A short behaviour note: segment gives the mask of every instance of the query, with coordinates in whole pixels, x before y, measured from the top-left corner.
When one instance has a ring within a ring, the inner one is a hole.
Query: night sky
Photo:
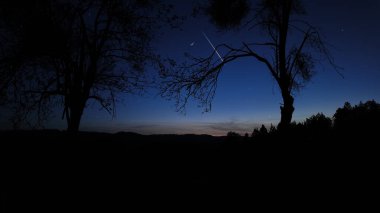
[[[175,111],[174,101],[168,101],[158,96],[158,89],[152,88],[147,89],[147,93],[142,96],[120,94],[125,97],[123,102],[118,104],[116,117],[112,118],[107,112],[99,110],[98,106],[90,103],[83,116],[80,130],[108,132],[131,131],[145,134],[192,133],[199,134],[226,135],[228,131],[234,131],[240,133],[251,133],[254,128],[262,124],[269,125],[277,125],[280,118],[280,104],[282,100],[277,84],[270,75],[266,67],[252,58],[236,60],[225,67],[219,78],[217,89],[211,112],[203,113],[203,109],[197,107],[197,103],[193,99],[187,106],[186,115]],[[306,86],[298,92],[293,93],[295,98],[293,120],[300,121],[316,113],[321,112],[328,116],[332,116],[337,108],[342,106],[347,101],[354,105],[371,99],[380,102],[380,0],[313,0],[304,2],[308,14],[303,18],[318,27],[328,42],[332,45],[330,49],[335,59],[335,63],[343,68],[344,80],[327,62],[316,65],[316,74]],[[182,30],[173,30],[165,32],[156,40],[154,46],[161,55],[173,58],[180,62],[185,60],[184,51],[196,56],[206,56],[213,51],[201,32],[204,31],[215,45],[219,43],[238,44],[244,41],[251,41],[263,35],[252,32],[243,31],[220,32],[209,22],[207,17],[200,16],[195,18],[190,17],[183,23]],[[172,1],[180,15],[190,15],[194,4],[190,1]],[[59,113],[45,124],[47,128],[66,129],[65,120],[60,120]],[[154,76],[156,71],[150,68],[149,75]]]

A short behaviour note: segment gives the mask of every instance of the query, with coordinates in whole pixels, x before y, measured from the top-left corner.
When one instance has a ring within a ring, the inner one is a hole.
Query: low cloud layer
[[[203,134],[207,134],[217,136],[224,136],[230,131],[236,132],[240,134],[251,133],[255,127],[260,127],[262,123],[244,122],[239,122],[231,121],[229,122],[211,122],[177,123],[169,123],[161,122],[163,123],[145,124],[122,124],[110,126],[106,129],[102,128],[103,131],[112,132],[117,132],[121,131],[128,132],[134,132],[142,134]],[[265,122],[264,124],[268,126]]]

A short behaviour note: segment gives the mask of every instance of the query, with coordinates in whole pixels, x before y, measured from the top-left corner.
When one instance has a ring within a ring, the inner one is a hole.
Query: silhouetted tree
[[[241,135],[235,132],[231,131],[227,133],[227,137],[236,138],[236,137],[240,137]]]
[[[121,0],[46,1],[42,0],[20,1],[1,1],[0,6],[1,23],[0,36],[0,65],[1,91],[2,97],[15,97],[13,102],[17,104],[17,114],[25,116],[19,117],[20,121],[36,110],[39,121],[51,112],[55,105],[63,106],[62,119],[66,119],[69,131],[77,131],[80,125],[81,118],[89,100],[93,100],[100,104],[101,108],[114,115],[115,111],[116,95],[121,92],[137,92],[142,90],[146,81],[143,74],[146,66],[151,64],[155,66],[160,64],[160,60],[151,47],[151,42],[157,29],[162,21],[169,23],[176,21],[176,17],[169,17],[170,7],[157,1]]]
[[[279,129],[289,126],[294,109],[293,91],[299,89],[312,78],[314,69],[314,64],[322,58],[326,59],[336,68],[321,36],[317,29],[300,18],[306,13],[299,0],[261,0],[252,11],[247,0],[235,0],[227,1],[210,0],[207,5],[203,6],[203,10],[220,29],[228,30],[232,28],[236,29],[245,30],[256,38],[253,29],[258,29],[266,35],[263,41],[248,42],[242,41],[242,45],[237,47],[224,43],[216,46],[217,51],[225,54],[220,58],[216,57],[216,50],[206,58],[189,56],[192,62],[189,64],[185,63],[172,70],[161,74],[165,79],[162,92],[164,96],[176,98],[178,110],[183,110],[189,98],[192,97],[200,101],[201,106],[205,107],[205,111],[210,110],[217,86],[217,78],[225,65],[238,59],[250,57],[264,64],[278,85],[284,102],[281,107],[281,119],[279,125]]]
[[[312,115],[311,117],[306,119],[304,123],[305,127],[314,131],[319,132],[326,132],[332,128],[332,120],[324,115],[323,113],[317,113],[316,115]]]
[[[244,137],[246,140],[249,136],[249,134],[247,133],[246,134],[245,132]]]
[[[251,135],[252,138],[256,137],[260,135],[260,132],[258,128],[257,127],[255,128],[254,129]]]
[[[380,122],[380,104],[372,100],[365,103],[360,102],[358,105],[353,106],[352,107],[350,103],[346,102],[342,108],[338,108],[334,116],[334,129],[339,132],[343,132],[346,134],[365,133],[369,133],[376,134],[380,125],[379,120]]]
[[[350,115],[349,115],[352,109],[352,107],[350,103],[349,102],[345,102],[343,108],[338,108],[335,113],[334,116],[334,128],[337,129],[344,128],[345,124],[346,126],[350,119],[351,121]]]
[[[242,140],[243,139],[245,138],[243,137],[238,133],[231,131],[230,130],[227,134],[226,140],[230,142],[237,142]]]
[[[276,132],[276,128],[275,125],[274,127],[272,123],[269,129],[269,134],[274,134]]]
[[[260,134],[263,135],[267,135],[268,133],[267,129],[263,124],[260,129]]]

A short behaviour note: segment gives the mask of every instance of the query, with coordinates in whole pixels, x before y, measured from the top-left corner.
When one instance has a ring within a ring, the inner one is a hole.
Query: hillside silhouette
[[[3,189],[2,201],[5,212],[20,211],[30,209],[67,211],[73,208],[84,210],[95,209],[102,209],[110,211],[121,208],[126,209],[154,202],[162,204],[165,199],[181,201],[181,196],[197,193],[197,200],[208,200],[210,196],[230,190],[245,189],[265,194],[273,190],[301,190],[320,192],[333,189],[340,196],[351,199],[357,197],[356,193],[361,193],[363,188],[371,187],[378,176],[375,170],[377,151],[379,104],[374,101],[370,101],[354,106],[346,103],[343,108],[337,109],[333,120],[319,113],[307,119],[302,123],[293,123],[289,132],[284,133],[271,126],[268,131],[265,126],[254,130],[251,136],[229,132],[225,137],[215,137],[207,135],[144,135],[122,132],[114,134],[89,132],[70,133],[56,130],[26,131],[1,131],[1,153],[3,165],[2,170],[3,177],[2,182]],[[191,202],[185,198],[182,202]]]
[[[342,206],[348,204],[351,211],[365,212],[375,200],[379,176],[377,171],[380,111],[380,104],[373,100],[353,104],[346,102],[332,116],[318,112],[302,121],[294,122],[294,112],[298,112],[299,94],[312,82],[312,88],[305,93],[303,103],[314,104],[313,108],[301,108],[303,114],[323,105],[328,106],[345,97],[353,101],[365,97],[379,98],[378,63],[373,56],[378,55],[378,4],[373,2],[342,1],[262,0],[151,1],[145,0],[86,0],[80,1],[6,0],[0,2],[0,202],[2,212],[119,212],[130,211],[165,212],[172,207],[176,212],[208,210],[196,204],[209,204],[211,212],[235,199],[246,200],[251,206],[262,201],[286,209],[278,200],[290,199],[293,206],[334,210],[332,203],[342,212]],[[274,112],[267,101],[272,97],[276,99],[279,118],[277,124],[253,126],[247,133],[226,131],[225,136],[187,134],[183,135],[169,134],[144,135],[132,132],[105,133],[79,131],[85,129],[104,131],[129,127],[144,132],[160,131],[171,132],[187,127],[188,132],[219,132],[233,126],[237,129],[246,125],[235,121],[247,121],[254,116],[256,120],[271,120]],[[217,102],[218,106],[211,118],[192,114],[197,107],[208,113]],[[185,120],[171,114],[166,101],[171,101],[176,111],[184,113],[191,112]],[[113,120],[104,120],[101,110],[109,114]],[[45,129],[45,124],[49,128],[61,128],[64,123],[66,130]],[[313,80],[317,74],[321,74],[315,84]],[[116,121],[116,108],[121,112]],[[333,75],[329,74],[323,70],[334,71]]]

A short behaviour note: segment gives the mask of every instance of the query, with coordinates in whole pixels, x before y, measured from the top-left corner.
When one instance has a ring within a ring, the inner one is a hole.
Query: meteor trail
[[[202,31],[203,34],[205,38],[209,43],[216,53],[222,62],[224,61],[220,54],[219,53],[210,40],[204,32]]]

